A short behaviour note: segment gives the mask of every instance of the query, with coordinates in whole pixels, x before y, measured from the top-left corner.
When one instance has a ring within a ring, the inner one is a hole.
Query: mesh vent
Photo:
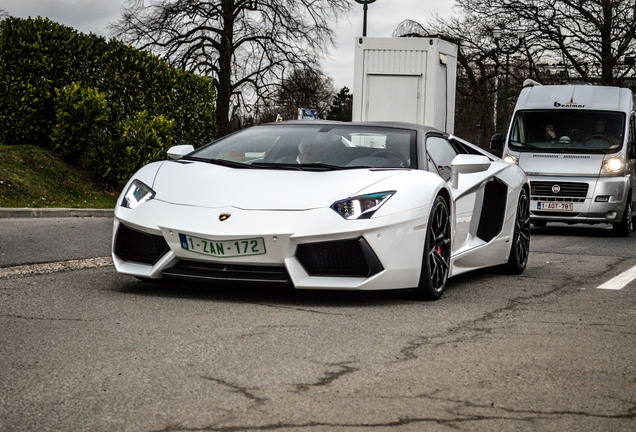
[[[120,224],[117,231],[115,241],[114,252],[121,260],[132,262],[153,265],[164,255],[169,251],[169,247],[163,237],[142,232]]]
[[[296,255],[308,274],[318,276],[337,276],[368,277],[384,269],[377,257],[364,238],[354,239],[337,241],[301,244],[297,248]]]

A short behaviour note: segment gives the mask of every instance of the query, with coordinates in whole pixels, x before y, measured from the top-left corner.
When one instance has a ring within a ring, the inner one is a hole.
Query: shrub
[[[122,173],[130,171],[119,166],[140,166],[147,162],[165,157],[165,147],[168,142],[198,146],[215,139],[216,131],[213,83],[211,79],[170,67],[166,62],[147,52],[135,49],[115,40],[106,41],[102,36],[85,35],[47,19],[22,19],[10,17],[0,22],[0,142],[10,145],[31,144],[47,147],[53,145],[65,158],[82,163],[86,160],[99,168],[96,172],[110,186],[120,186]],[[153,149],[154,144],[162,147]]]
[[[107,143],[99,147],[93,160],[94,169],[104,181],[111,185],[121,188],[134,173],[144,165],[157,160],[165,159],[167,150],[173,145],[175,121],[167,119],[164,115],[152,116],[146,111],[141,111],[131,118],[123,120],[118,126],[119,133]]]
[[[56,89],[57,96],[56,101],[55,124],[52,129],[51,138],[53,149],[62,155],[65,160],[72,163],[78,162],[79,158],[97,145],[104,136],[108,117],[108,107],[105,95],[94,88],[84,88],[78,83],[72,83],[60,89]]]

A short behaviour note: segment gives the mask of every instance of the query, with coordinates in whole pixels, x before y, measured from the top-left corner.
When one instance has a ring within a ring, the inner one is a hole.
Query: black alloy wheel
[[[442,196],[438,196],[434,201],[428,222],[424,250],[420,280],[416,292],[418,297],[425,300],[438,300],[444,292],[449,274],[449,270],[451,250],[451,237],[450,214],[448,205],[446,201]]]
[[[527,191],[522,189],[517,205],[512,243],[508,262],[505,266],[505,270],[511,274],[520,274],[525,270],[529,256],[530,244],[530,224],[529,201]]]

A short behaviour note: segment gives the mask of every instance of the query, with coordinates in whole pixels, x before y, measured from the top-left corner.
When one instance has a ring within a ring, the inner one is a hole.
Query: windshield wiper
[[[340,166],[321,163],[307,163],[303,164],[295,163],[285,163],[263,162],[255,162],[251,165],[256,167],[277,168],[285,169],[306,170],[314,170],[318,171],[325,170],[338,170],[349,169],[353,167],[344,167]]]
[[[520,141],[515,140],[511,140],[510,143],[514,145],[520,147],[518,146],[533,148],[540,148],[530,143],[524,143]]]
[[[261,161],[257,162],[252,162],[250,165],[255,168],[266,168],[283,169],[300,170],[298,163],[284,163],[268,162],[264,162]]]
[[[337,170],[350,169],[350,167],[343,167],[341,166],[322,163],[302,163],[304,164],[299,164],[300,169],[315,170]]]
[[[219,159],[209,159],[193,157],[188,157],[186,158],[182,158],[182,160],[190,160],[208,163],[227,167],[244,169],[247,168],[254,168],[249,164],[234,161]]]

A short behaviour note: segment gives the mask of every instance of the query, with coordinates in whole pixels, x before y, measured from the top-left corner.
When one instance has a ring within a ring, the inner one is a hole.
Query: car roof
[[[354,126],[368,126],[385,127],[418,130],[424,133],[437,133],[443,135],[448,135],[440,130],[433,127],[413,123],[393,121],[354,122],[349,122],[326,120],[287,120],[287,121],[272,123],[267,123],[260,126],[291,125],[331,125]]]

